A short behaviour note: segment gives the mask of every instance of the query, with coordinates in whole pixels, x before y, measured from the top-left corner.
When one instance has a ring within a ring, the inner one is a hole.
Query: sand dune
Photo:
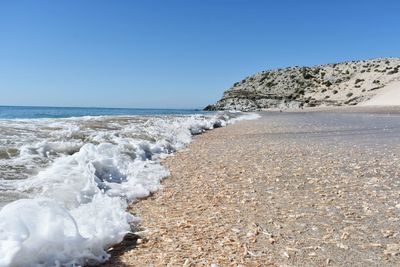
[[[400,82],[396,82],[394,83],[389,85],[382,89],[382,92],[377,95],[371,99],[362,104],[362,105],[371,106],[393,106],[400,105]]]

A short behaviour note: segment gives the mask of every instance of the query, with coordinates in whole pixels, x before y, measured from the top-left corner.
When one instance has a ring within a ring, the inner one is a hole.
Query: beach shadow
[[[124,237],[123,241],[118,244],[115,245],[107,252],[111,255],[110,260],[102,264],[96,265],[94,266],[101,267],[105,267],[118,266],[123,267],[130,266],[120,261],[120,256],[124,253],[131,250],[135,249],[137,246],[137,242],[140,237],[139,235],[133,233],[129,233]]]
[[[122,242],[113,246],[111,251],[108,252],[112,255],[112,257],[121,255],[121,254],[125,252],[136,248],[138,239],[140,239],[140,236],[136,234],[132,233],[128,233],[124,238]]]

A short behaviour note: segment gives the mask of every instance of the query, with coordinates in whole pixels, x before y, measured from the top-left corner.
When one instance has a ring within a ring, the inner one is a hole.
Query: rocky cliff
[[[205,110],[239,110],[246,111],[261,110],[271,108],[294,108],[305,107],[328,106],[356,105],[368,100],[373,97],[386,86],[392,83],[400,81],[400,58],[383,58],[377,59],[329,64],[311,67],[291,67],[261,72],[235,83],[231,88],[224,92],[223,98],[216,103],[206,107]]]

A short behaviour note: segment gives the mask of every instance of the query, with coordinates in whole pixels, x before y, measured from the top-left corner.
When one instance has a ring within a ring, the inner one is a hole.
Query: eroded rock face
[[[235,110],[248,111],[261,110],[271,108],[292,108],[322,106],[332,106],[355,105],[368,100],[379,92],[382,88],[394,82],[400,81],[400,58],[383,58],[377,59],[329,64],[311,67],[291,67],[261,72],[246,78],[241,81],[234,84],[231,88],[224,92],[223,98],[216,103],[206,107],[205,110]]]

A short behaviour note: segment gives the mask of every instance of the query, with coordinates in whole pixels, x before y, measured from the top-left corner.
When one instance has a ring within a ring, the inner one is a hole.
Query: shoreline
[[[126,117],[104,116],[67,119],[53,119],[39,120],[35,119],[2,121],[0,128],[3,132],[0,152],[2,180],[0,184],[0,245],[0,266],[26,266],[34,264],[55,265],[70,265],[99,264],[110,258],[107,252],[109,247],[122,241],[126,234],[133,231],[131,226],[138,221],[127,210],[127,204],[147,196],[158,190],[161,181],[170,174],[160,163],[161,158],[184,147],[191,141],[193,135],[245,119],[255,118],[252,114],[215,113],[211,114],[174,115],[164,116],[158,114],[148,117]]]
[[[141,217],[141,227],[144,231],[138,236],[132,236],[115,248],[111,260],[103,266],[177,265],[181,266],[240,265],[248,266],[269,265],[303,265],[314,266],[337,265],[396,265],[400,251],[400,234],[397,194],[399,187],[396,181],[400,159],[400,135],[399,108],[382,108],[362,107],[361,109],[329,110],[314,112],[259,112],[263,117],[255,121],[245,121],[196,136],[187,148],[163,160],[163,165],[170,170],[171,176],[163,181],[161,190],[149,197],[130,206],[130,212]],[[397,116],[381,116],[389,113]]]

